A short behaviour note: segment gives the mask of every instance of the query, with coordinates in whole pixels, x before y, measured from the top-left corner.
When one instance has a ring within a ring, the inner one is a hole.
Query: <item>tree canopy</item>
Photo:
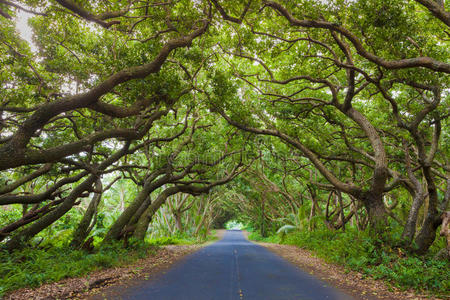
[[[71,241],[77,247],[84,243],[97,220],[102,194],[124,185],[134,194],[104,232],[103,243],[132,237],[143,240],[151,221],[157,218],[161,207],[172,212],[178,229],[182,228],[180,213],[195,207],[204,218],[183,220],[199,230],[205,224],[211,225],[222,216],[235,216],[264,230],[278,230],[284,219],[297,219],[297,226],[312,227],[319,220],[333,230],[344,229],[348,221],[381,235],[393,220],[402,226],[404,245],[425,254],[433,243],[450,199],[449,153],[450,61],[450,16],[448,2],[428,0],[388,1],[331,0],[323,1],[196,0],[156,1],[127,0],[117,1],[25,0],[21,1],[0,1],[0,209],[22,206],[23,213],[0,224],[0,243],[9,250],[18,249],[89,199]],[[18,13],[27,13],[33,33],[33,42],[22,39],[16,28]],[[215,196],[221,198],[221,204],[215,206]],[[298,216],[309,224],[299,224]]]

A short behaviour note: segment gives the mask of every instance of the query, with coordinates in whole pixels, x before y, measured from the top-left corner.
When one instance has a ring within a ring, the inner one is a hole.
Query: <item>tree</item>
[[[101,223],[96,222],[106,213],[102,206],[115,206],[109,191],[122,187],[121,207],[111,214],[101,234],[103,243],[133,237],[143,239],[159,210],[169,201],[178,229],[195,208],[202,217],[191,225],[197,233],[214,223],[210,201],[197,197],[188,205],[172,200],[179,195],[195,196],[222,191],[229,203],[217,203],[227,217],[235,216],[252,223],[264,233],[273,231],[287,221],[300,224],[306,220],[313,231],[320,220],[331,230],[342,230],[354,223],[361,230],[368,226],[375,236],[384,236],[393,221],[403,226],[403,246],[424,254],[433,243],[442,220],[441,214],[448,209],[450,184],[448,155],[449,57],[448,39],[449,13],[441,1],[271,1],[222,1],[218,0],[153,2],[133,1],[82,1],[60,0],[48,2],[24,1],[0,1],[0,172],[0,206],[21,210],[21,216],[7,220],[0,228],[0,243],[12,251],[56,224],[88,200],[72,233],[72,246],[79,248]],[[16,33],[14,18],[20,10],[34,15],[28,20],[34,34],[33,48]],[[223,192],[219,185],[227,185],[232,191]]]

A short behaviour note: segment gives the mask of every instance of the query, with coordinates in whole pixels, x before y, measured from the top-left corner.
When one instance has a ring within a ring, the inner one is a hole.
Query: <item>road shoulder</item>
[[[6,296],[4,300],[15,300],[32,299],[36,300],[51,299],[103,299],[108,298],[113,295],[117,291],[150,279],[163,272],[177,262],[181,260],[187,255],[199,250],[205,245],[168,245],[158,249],[155,254],[139,260],[132,264],[126,266],[106,269],[92,272],[86,276],[78,278],[69,278],[53,283],[44,284],[37,288],[25,288],[14,291]]]
[[[395,300],[411,299],[415,300],[436,299],[442,299],[423,295],[419,295],[412,291],[402,291],[397,288],[388,286],[385,282],[366,277],[362,273],[346,270],[343,266],[327,263],[323,260],[314,256],[310,251],[291,245],[285,245],[266,243],[257,243],[274,253],[282,257],[288,261],[314,276],[323,280],[357,299],[364,300],[390,299]]]

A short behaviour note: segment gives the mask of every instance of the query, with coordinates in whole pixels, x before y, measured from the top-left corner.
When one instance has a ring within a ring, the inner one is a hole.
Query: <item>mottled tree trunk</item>
[[[86,238],[89,234],[93,226],[90,226],[93,221],[95,224],[95,220],[92,220],[95,215],[96,215],[99,203],[100,203],[102,195],[102,183],[100,179],[97,179],[95,186],[95,190],[94,194],[84,215],[82,219],[74,233],[70,246],[76,248],[80,248]]]
[[[437,190],[433,178],[431,171],[431,167],[424,167],[423,170],[424,175],[427,182],[428,198],[428,207],[422,227],[416,238],[417,250],[417,254],[425,254],[434,241],[436,237],[436,231],[442,221],[439,214],[438,209],[438,199]]]
[[[316,196],[316,192],[314,188],[309,185],[308,184],[308,189],[310,194],[312,203],[309,216],[309,229],[310,231],[315,230],[316,225],[315,222],[312,221],[313,218],[316,214],[316,205],[317,201]]]
[[[128,227],[135,226],[137,223],[140,217],[144,214],[147,209],[151,204],[151,197],[152,196],[148,195],[147,199],[143,202],[139,208],[129,221],[127,225]]]
[[[370,231],[375,234],[381,236],[381,234],[386,232],[386,228],[388,224],[387,219],[387,212],[383,201],[382,194],[377,194],[369,192],[365,192],[362,198],[363,205],[366,209],[368,215],[369,221]]]
[[[183,232],[182,215],[182,213],[181,212],[177,212],[174,214],[176,225],[177,230],[181,233]]]
[[[267,233],[266,235],[265,217],[265,199],[264,192],[261,197],[262,197],[260,216],[260,233],[262,237],[266,237]]]
[[[136,197],[134,201],[128,206],[118,218],[111,227],[107,233],[102,243],[108,243],[113,240],[119,240],[125,228],[133,217],[137,212],[142,205],[146,200],[150,194],[152,192],[156,189],[161,186],[168,180],[166,176],[154,182],[151,177],[146,181],[143,188]]]
[[[413,240],[416,232],[416,229],[419,211],[421,207],[423,204],[425,196],[422,192],[418,191],[416,191],[413,196],[413,202],[410,210],[408,216],[403,232],[401,237],[404,242],[406,246],[409,246]]]
[[[149,206],[140,217],[136,224],[135,231],[134,229],[133,237],[139,240],[144,240],[148,229],[148,227],[152,219],[152,216],[150,206]]]
[[[405,154],[405,162],[407,171],[411,184],[407,184],[406,188],[413,197],[413,202],[410,210],[408,216],[407,221],[404,227],[404,230],[401,237],[405,246],[408,247],[410,246],[415,236],[419,212],[419,211],[423,204],[426,196],[421,182],[416,177],[412,168],[409,148],[405,140],[404,142]]]
[[[180,191],[177,187],[170,187],[161,192],[155,200],[146,210],[141,216],[138,221],[135,229],[133,235],[136,239],[143,240],[145,237],[149,224],[157,210],[163,205],[168,197]]]

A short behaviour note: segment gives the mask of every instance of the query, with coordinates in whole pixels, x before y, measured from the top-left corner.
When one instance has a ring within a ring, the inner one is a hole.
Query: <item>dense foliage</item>
[[[431,266],[441,266],[450,254],[449,204],[450,198],[450,135],[449,128],[450,87],[449,4],[439,0],[384,1],[340,0],[317,1],[203,0],[149,1],[131,0],[109,1],[62,0],[48,1],[20,0],[0,2],[0,246],[4,253],[0,258],[8,267],[21,252],[62,248],[76,256],[79,249],[98,251],[119,241],[126,248],[148,239],[175,236],[205,237],[211,228],[223,227],[231,218],[258,230],[262,236],[300,232],[303,245],[312,245],[324,235],[329,242],[340,232],[365,232],[383,260],[384,247],[399,249],[413,260],[434,256]],[[354,252],[364,258],[347,264],[359,269],[371,264],[370,250],[356,246]],[[33,40],[24,40],[15,27],[27,17]],[[335,252],[332,242],[312,248]],[[441,291],[449,286],[430,285],[428,281],[422,282],[431,290]],[[379,269],[366,272],[390,278]],[[333,260],[345,260],[345,253]],[[409,268],[401,264],[394,268]]]

